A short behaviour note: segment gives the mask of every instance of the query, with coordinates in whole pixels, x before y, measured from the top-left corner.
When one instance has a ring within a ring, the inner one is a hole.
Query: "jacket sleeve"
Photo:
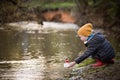
[[[86,50],[82,55],[75,59],[75,62],[78,64],[87,58],[92,54],[94,54],[95,50],[100,46],[100,43],[96,41],[94,42],[89,43]]]

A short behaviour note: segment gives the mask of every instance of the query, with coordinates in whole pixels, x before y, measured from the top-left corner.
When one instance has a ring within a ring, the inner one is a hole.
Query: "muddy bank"
[[[96,68],[87,68],[87,65],[85,69],[83,67],[83,71],[82,68],[79,69],[75,71],[72,71],[72,77],[68,79],[73,80],[119,80],[120,78],[119,76],[120,72],[119,68],[120,64],[119,65],[120,62],[116,62],[115,64],[107,65],[102,67]],[[82,74],[81,72],[82,70]]]
[[[65,78],[57,79],[58,80],[119,80],[120,78],[119,76],[120,72],[119,65],[120,67],[120,61],[116,61],[114,62],[116,63],[107,65],[100,67],[96,68],[92,68],[91,65],[92,64],[90,64],[86,66],[78,67],[80,68],[75,67],[70,71],[68,71],[70,72],[63,77]]]

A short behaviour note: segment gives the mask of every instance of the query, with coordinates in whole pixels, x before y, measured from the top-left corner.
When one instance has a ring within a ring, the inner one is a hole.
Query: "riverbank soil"
[[[57,10],[59,11],[50,11],[43,13],[42,14],[43,18],[48,21],[55,21],[60,22],[71,23],[75,23],[75,19],[73,18],[69,12],[61,11]]]
[[[120,63],[116,62],[116,63],[112,65],[108,65],[100,68],[95,68],[89,69],[89,70],[84,72],[84,73],[81,75],[87,79],[98,80],[120,80],[119,73],[120,75],[120,70],[119,69]],[[88,75],[85,75],[86,74]]]
[[[85,68],[84,71],[83,69],[81,73],[81,68],[76,71],[77,73],[73,75],[72,76],[70,79],[77,80],[120,80],[119,73],[120,75],[120,68],[119,70],[120,62],[116,62],[113,64],[107,65],[100,67],[96,68],[92,68],[91,67],[89,68]],[[86,65],[85,67],[87,67]]]

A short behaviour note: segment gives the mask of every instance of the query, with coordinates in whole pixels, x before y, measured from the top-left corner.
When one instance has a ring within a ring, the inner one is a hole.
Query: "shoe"
[[[93,66],[91,67],[99,67],[105,65],[105,63],[104,63],[98,59],[96,59],[96,63],[91,65]]]

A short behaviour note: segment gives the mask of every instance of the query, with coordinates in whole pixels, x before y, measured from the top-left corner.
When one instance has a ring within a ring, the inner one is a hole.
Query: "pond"
[[[45,31],[38,31],[32,30],[34,31],[23,30],[21,31],[9,29],[0,29],[0,72],[0,80],[54,80],[61,79],[65,77],[69,74],[70,69],[67,69],[63,67],[64,60],[68,57],[70,60],[71,61],[75,59],[78,55],[78,53],[83,51],[86,48],[77,36],[76,31],[77,27],[76,29],[70,29],[66,27],[70,27],[70,24],[66,24],[62,25],[57,23],[53,24],[54,25],[58,27],[61,25],[61,26],[65,26],[58,30],[59,29],[54,30],[50,29]],[[108,39],[109,39],[115,49],[117,53],[120,53],[119,49],[120,47],[120,41],[119,43],[120,38],[115,38],[117,37],[108,31],[104,32],[104,30],[103,29],[102,32],[106,34]],[[95,31],[100,31],[102,30],[100,29],[96,29]],[[51,26],[49,23],[47,26]]]

